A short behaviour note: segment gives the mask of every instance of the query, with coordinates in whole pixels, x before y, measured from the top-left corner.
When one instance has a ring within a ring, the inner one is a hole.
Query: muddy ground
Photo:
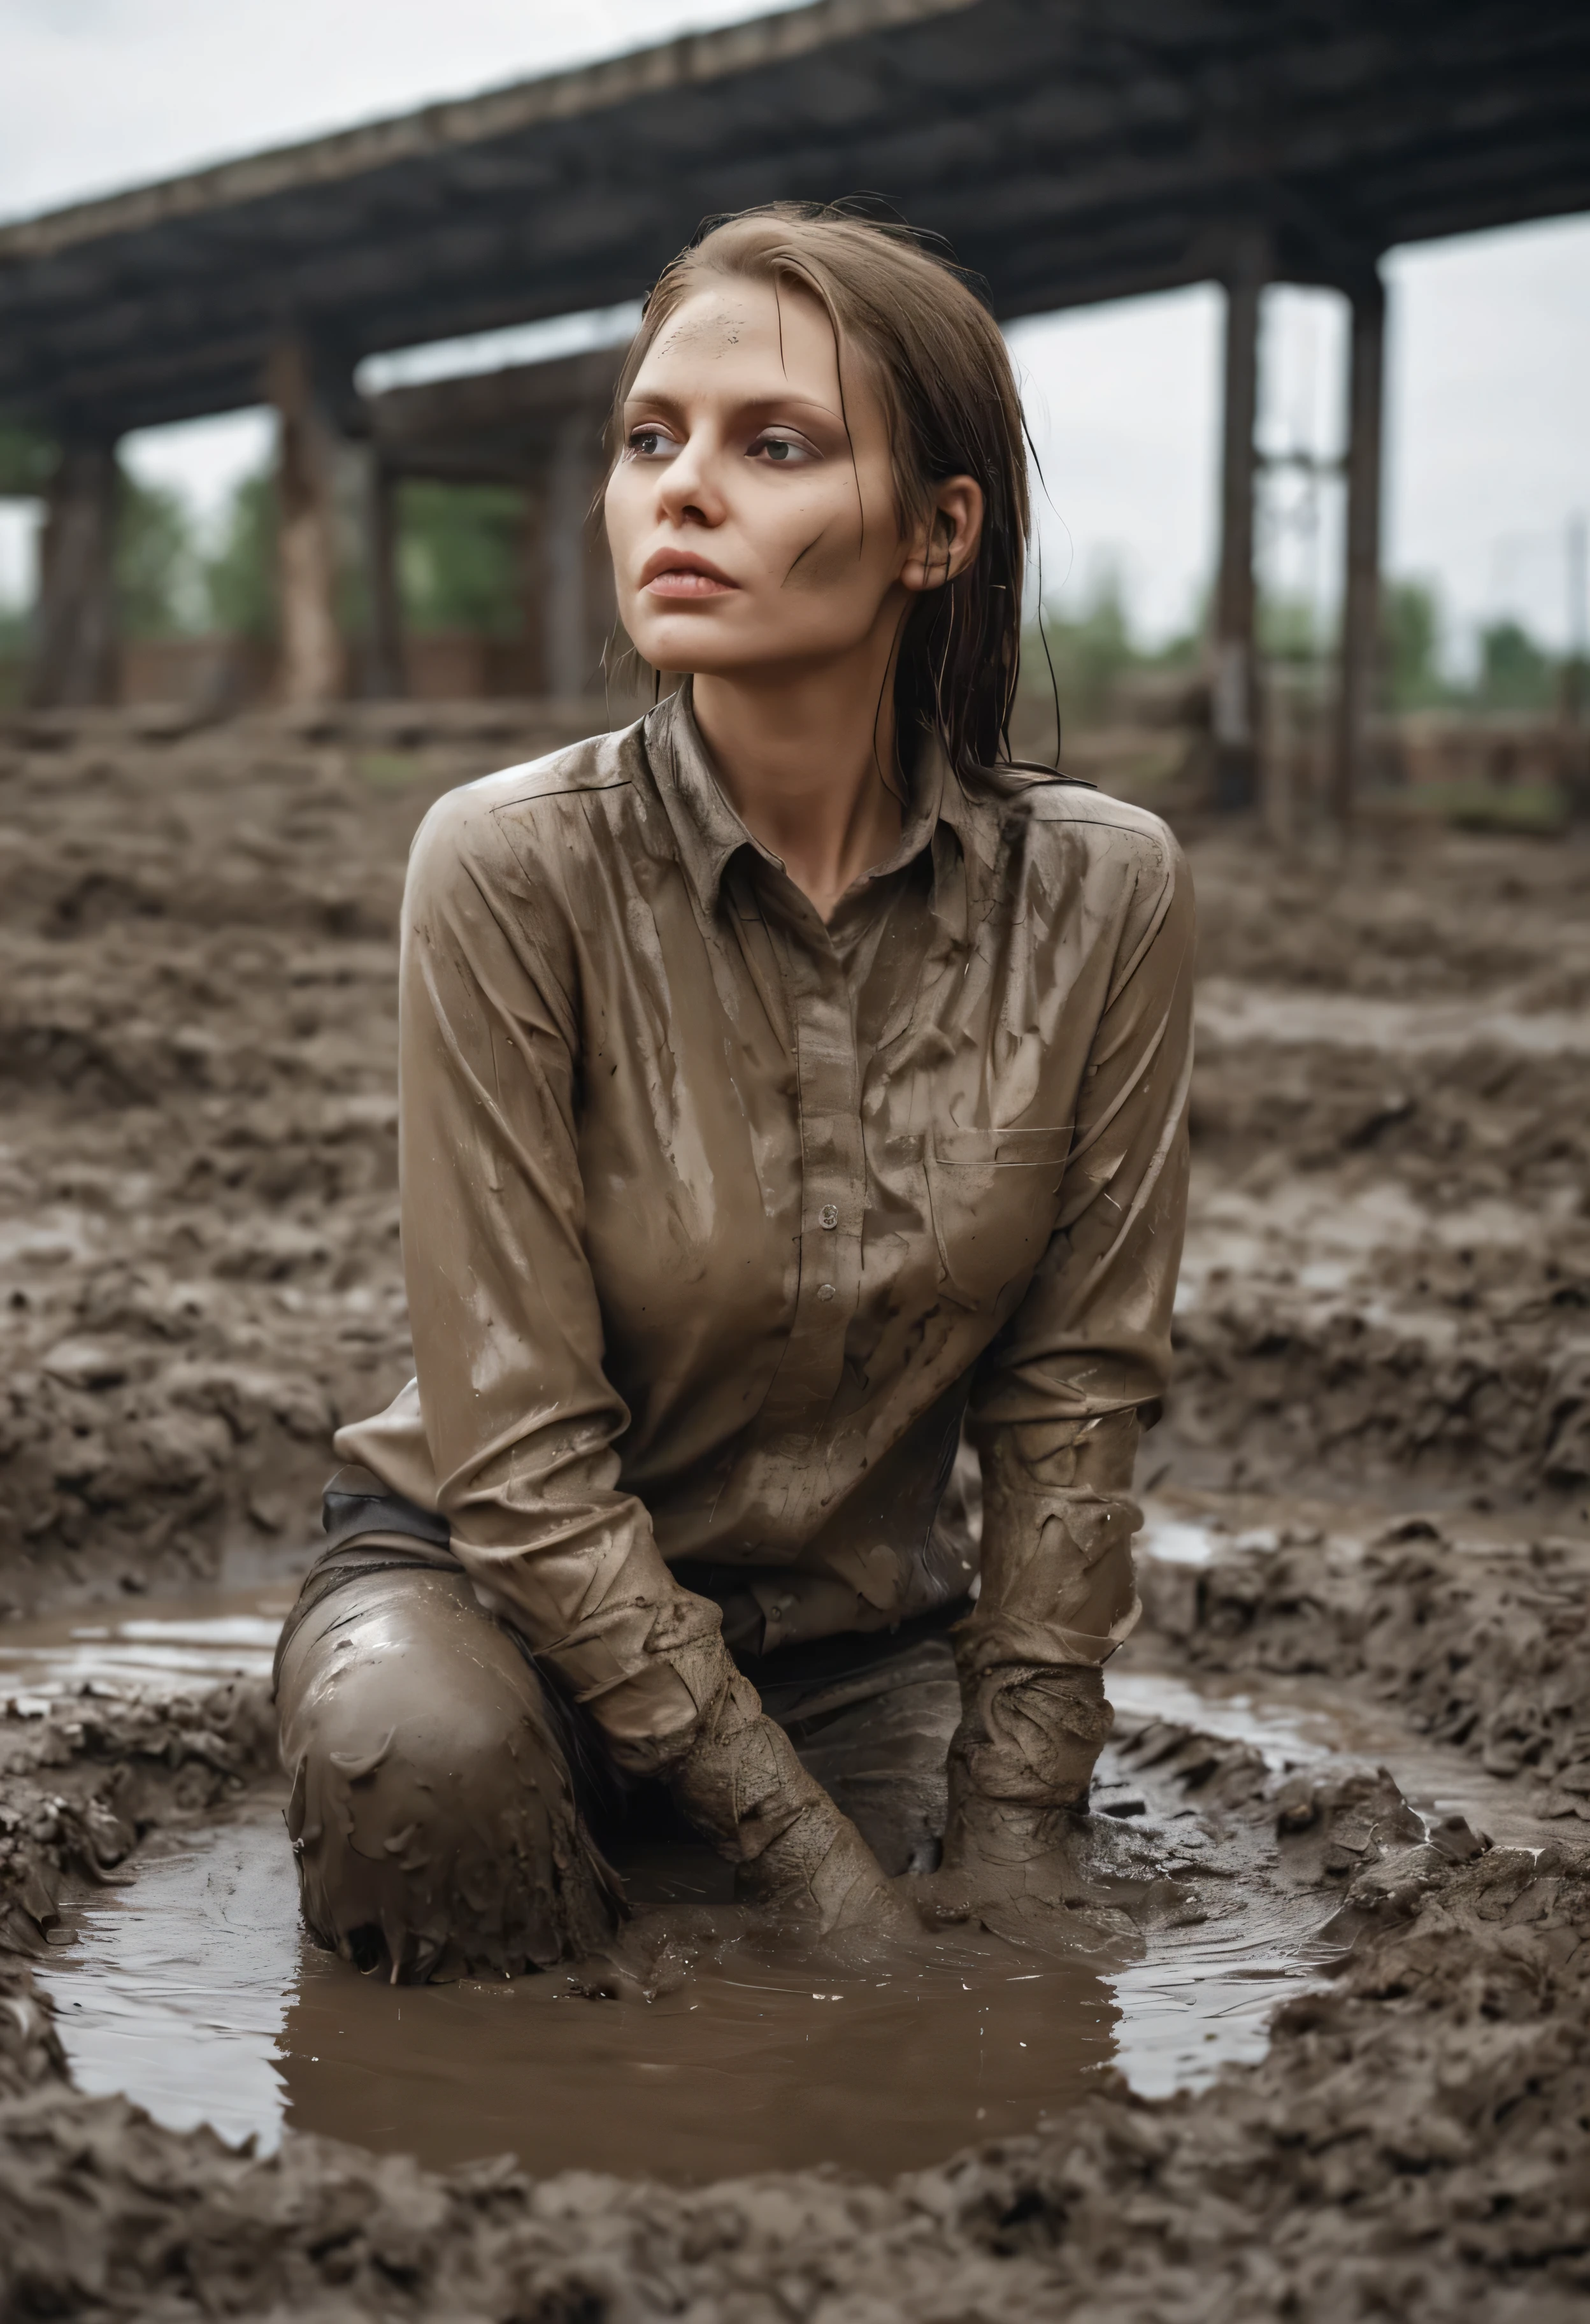
[[[1189,832],[1203,918],[1195,1193],[1173,1399],[1144,1458],[1157,1505],[1203,1526],[1216,1556],[1153,1568],[1141,1655],[1172,1673],[1291,1673],[1392,1710],[1423,1747],[1503,1787],[1521,1844],[1490,1847],[1458,1817],[1427,1829],[1373,1767],[1278,1782],[1253,1755],[1141,1718],[1123,1731],[1119,1767],[1145,1788],[1134,1894],[1264,1880],[1315,1900],[1335,1972],[1278,2015],[1267,2059],[1164,2103],[1106,2087],[1048,2134],[975,2149],[886,2185],[809,2172],[687,2190],[579,2174],[531,2182],[510,2164],[444,2174],[299,2136],[262,2162],[74,2091],[25,1960],[47,1935],[65,1874],[115,1871],[145,1832],[208,1812],[269,1767],[271,1722],[256,1689],[163,1703],[88,1700],[0,1726],[0,2282],[16,2316],[369,2315],[563,2319],[1162,2319],[1577,2316],[1590,2285],[1590,848],[1386,827],[1338,857],[1285,860],[1245,835]],[[0,1600],[11,1613],[288,1566],[306,1553],[335,1420],[374,1406],[405,1375],[391,1087],[393,936],[407,835],[440,788],[563,738],[484,710],[419,729],[391,718],[136,735],[124,721],[39,723],[0,742],[0,1233],[8,1364],[0,1421]],[[1165,1853],[1172,1814],[1228,1862],[1192,1871]],[[1080,1841],[1070,1904],[1095,1903],[1111,1849]]]

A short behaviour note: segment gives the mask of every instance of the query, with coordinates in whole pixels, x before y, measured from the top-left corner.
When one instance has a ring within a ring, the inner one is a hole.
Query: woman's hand
[[[895,1921],[907,1911],[856,1827],[802,1766],[788,1736],[763,1711],[754,1685],[733,1669],[711,1715],[703,1718],[696,1741],[667,1774],[673,1796],[684,1812],[739,1869],[737,1886],[746,1900],[789,1920],[814,1923],[817,1933]]]
[[[977,1674],[965,1688],[963,1714],[949,1750],[950,1808],[942,1859],[947,1871],[963,1871],[975,1881],[1018,1869],[1062,1846],[1071,1814],[1086,1804],[1094,1765],[1114,1722],[1099,1668],[1083,1665],[1038,1667],[1004,1663]]]

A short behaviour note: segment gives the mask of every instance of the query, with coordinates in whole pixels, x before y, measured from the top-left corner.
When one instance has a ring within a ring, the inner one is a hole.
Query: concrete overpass
[[[1228,290],[1221,558],[1215,619],[1215,719],[1230,796],[1250,781],[1254,730],[1253,440],[1259,293],[1275,280],[1333,286],[1354,308],[1340,784],[1351,787],[1374,666],[1384,305],[1376,263],[1390,245],[1590,208],[1590,14],[1578,0],[825,0],[804,8],[246,159],[0,229],[0,410],[45,425],[63,446],[51,510],[37,682],[54,699],[92,699],[107,684],[109,512],[114,440],[125,430],[271,400],[281,414],[283,688],[308,699],[346,682],[333,612],[337,447],[372,442],[372,421],[351,383],[363,355],[638,296],[703,216],[771,198],[877,191],[983,273],[1001,318],[1216,279]],[[365,532],[382,602],[381,493]]]

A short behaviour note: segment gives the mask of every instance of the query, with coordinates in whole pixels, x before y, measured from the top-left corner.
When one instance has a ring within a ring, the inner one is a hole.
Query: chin
[[[651,667],[682,674],[726,674],[764,658],[711,632],[711,623],[696,616],[681,621],[646,625],[643,636],[628,631],[638,652]]]

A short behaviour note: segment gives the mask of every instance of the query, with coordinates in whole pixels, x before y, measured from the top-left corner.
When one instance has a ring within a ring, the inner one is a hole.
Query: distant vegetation
[[[1135,641],[1118,574],[1107,567],[1097,576],[1088,595],[1076,613],[1046,607],[1041,622],[1029,623],[1023,642],[1023,693],[1040,706],[1051,695],[1051,673],[1064,722],[1082,726],[1097,725],[1112,715],[1124,681],[1139,675],[1196,671],[1202,644],[1196,630],[1177,637],[1157,649],[1145,648]]]
[[[123,634],[134,639],[218,632],[268,642],[275,632],[275,494],[269,469],[241,482],[216,533],[202,539],[181,496],[124,474],[116,567]],[[523,497],[513,488],[411,481],[400,487],[398,578],[405,622],[414,632],[462,632],[501,639],[524,628],[526,581]],[[1202,619],[1169,641],[1149,648],[1135,635],[1118,575],[1105,568],[1077,608],[1050,607],[1023,640],[1023,696],[1039,717],[1050,693],[1050,664],[1066,724],[1095,726],[1118,713],[1124,692],[1197,672],[1201,658]],[[1403,578],[1388,584],[1383,600],[1384,695],[1389,707],[1549,712],[1559,696],[1562,666],[1514,620],[1498,621],[1480,632],[1478,665],[1471,680],[1456,681],[1447,670],[1440,600],[1428,581]],[[1261,606],[1261,635],[1266,654],[1291,665],[1323,665],[1332,650],[1307,604],[1279,598]],[[30,430],[0,425],[0,496],[36,496],[47,480],[53,451],[46,440]],[[25,611],[0,604],[0,660],[14,661],[25,648]]]
[[[1385,592],[1383,617],[1388,706],[1403,711],[1445,707],[1474,707],[1493,711],[1548,712],[1558,702],[1563,666],[1512,618],[1486,624],[1478,634],[1479,662],[1472,682],[1460,685],[1443,674],[1441,615],[1438,595],[1429,585],[1416,579],[1392,582]]]
[[[1499,620],[1480,631],[1478,662],[1472,678],[1459,681],[1445,667],[1445,639],[1438,595],[1423,579],[1390,580],[1382,594],[1383,680],[1386,707],[1400,712],[1435,709],[1549,713],[1559,700],[1564,666],[1512,619]],[[1079,726],[1093,726],[1117,714],[1125,697],[1148,679],[1195,674],[1201,661],[1203,621],[1158,647],[1147,648],[1135,640],[1118,580],[1107,570],[1076,613],[1048,608],[1041,624],[1030,623],[1023,645],[1023,694],[1032,702],[1049,695],[1051,663],[1064,719]],[[1325,669],[1334,653],[1334,638],[1322,634],[1311,606],[1297,599],[1268,598],[1259,607],[1260,636],[1265,656],[1282,664]]]
[[[116,558],[121,630],[132,640],[221,632],[269,642],[276,629],[275,564],[277,507],[272,476],[266,469],[244,479],[234,490],[217,531],[206,540],[181,495],[123,471]],[[415,632],[463,631],[491,636],[513,636],[524,626],[523,496],[510,488],[412,482],[399,489],[399,584],[406,622]],[[53,455],[48,444],[26,430],[0,428],[0,497],[34,497],[45,487]],[[23,649],[27,618],[23,608],[0,605],[0,657],[14,657]]]
[[[414,479],[401,485],[399,495],[399,582],[405,622],[416,632],[460,631],[488,636],[512,637],[524,628],[525,515],[522,493],[507,486],[452,484]]]

